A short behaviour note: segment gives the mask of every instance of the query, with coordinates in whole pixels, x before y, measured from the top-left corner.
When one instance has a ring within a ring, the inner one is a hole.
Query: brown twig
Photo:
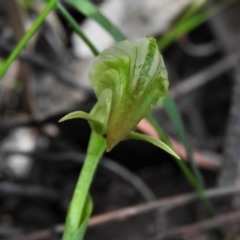
[[[239,58],[239,53],[234,53],[220,60],[209,67],[198,73],[182,81],[174,86],[170,89],[170,95],[174,98],[175,98],[188,94],[188,93],[193,91],[212,81],[225,72],[233,68],[235,63]]]
[[[161,213],[166,213],[171,210],[178,207],[188,204],[200,198],[198,196],[196,193],[189,193],[191,194],[186,194],[180,195],[173,197],[162,199],[145,204],[143,204],[132,207],[127,208],[113,212],[108,213],[97,216],[91,218],[90,222],[90,226],[100,225],[101,224],[114,221],[121,221],[130,217],[142,214],[151,211],[161,210]],[[206,197],[210,198],[214,198],[222,196],[225,196],[238,193],[240,192],[240,186],[235,186],[231,187],[225,188],[206,190]]]
[[[52,189],[47,188],[42,186],[34,185],[26,185],[26,186],[14,183],[6,182],[1,182],[0,185],[0,192],[1,196],[7,195],[8,196],[34,197],[35,198],[44,198],[52,200],[58,200],[60,196],[60,194],[56,191]]]
[[[179,237],[179,238],[184,236],[196,234],[200,232],[228,225],[235,223],[240,220],[240,211],[236,211],[238,212],[233,212],[226,214],[220,216],[212,219],[210,219],[193,224],[178,228],[170,230],[153,238],[149,239],[150,240],[163,240],[167,238],[167,237],[171,237],[175,236]]]
[[[199,199],[198,195],[195,193],[190,193],[173,197],[162,199],[139,205],[112,212],[99,215],[91,218],[89,223],[89,227],[93,227],[112,222],[123,221],[131,217],[136,216],[153,211],[158,211],[162,214],[166,213],[171,210],[178,207],[188,204]],[[20,236],[17,238],[9,238],[4,240],[33,240],[44,239],[49,237],[53,231],[59,234],[63,232],[64,225],[60,224],[55,226],[53,230],[49,229],[45,229],[41,230],[28,234]],[[209,198],[218,198],[223,196],[227,196],[240,193],[240,186],[234,186],[230,187],[207,190],[205,195]],[[220,226],[218,224],[223,222],[224,218],[228,220],[232,219],[232,221],[240,219],[240,213],[237,211],[236,216],[227,214],[223,217],[219,217],[215,219],[208,220],[207,224],[204,223],[204,226],[211,226],[212,228]],[[196,229],[195,225],[198,225],[194,223],[193,229]]]

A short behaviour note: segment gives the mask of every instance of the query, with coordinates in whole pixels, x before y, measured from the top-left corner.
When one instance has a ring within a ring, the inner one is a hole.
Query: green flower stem
[[[57,8],[62,16],[64,17],[74,30],[80,37],[88,46],[91,50],[92,52],[95,56],[99,55],[99,52],[91,42],[82,31],[78,24],[75,20],[69,13],[61,3],[58,3],[57,6]]]
[[[35,21],[31,27],[23,37],[21,40],[14,49],[14,50],[10,55],[6,61],[5,61],[0,70],[0,79],[2,79],[2,78],[10,66],[13,61],[17,58],[20,53],[32,37],[39,28],[47,16],[55,7],[58,1],[59,0],[53,0],[48,3],[48,4]]]
[[[83,219],[84,208],[93,178],[98,164],[101,157],[106,148],[106,139],[94,132],[92,132],[89,143],[86,158],[78,180],[73,196],[72,200],[70,204],[67,216],[65,230],[63,236],[63,240],[73,240],[81,224],[85,219]]]

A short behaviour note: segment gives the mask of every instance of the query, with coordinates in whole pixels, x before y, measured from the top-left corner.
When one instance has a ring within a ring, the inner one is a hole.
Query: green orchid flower
[[[174,151],[162,142],[145,135],[132,132],[135,127],[143,118],[167,96],[168,88],[169,84],[166,70],[163,59],[160,53],[155,39],[151,37],[145,37],[137,40],[127,40],[119,42],[103,51],[96,59],[89,72],[90,81],[98,100],[89,114],[81,111],[72,112],[64,117],[59,121],[63,121],[75,118],[83,118],[88,121],[93,131],[106,138],[107,146],[107,151],[109,151],[120,142],[128,138],[141,139],[153,143],[178,158]]]

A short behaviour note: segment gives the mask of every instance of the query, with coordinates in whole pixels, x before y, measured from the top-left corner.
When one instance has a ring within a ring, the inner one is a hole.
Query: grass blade
[[[57,4],[57,8],[60,13],[71,26],[74,30],[80,37],[88,46],[91,50],[95,56],[99,54],[99,52],[96,48],[86,36],[82,31],[78,24],[75,20],[65,8],[60,2]]]
[[[94,4],[87,0],[65,0],[73,6],[84,15],[93,19],[94,20],[104,28],[116,41],[121,41],[125,39],[126,37],[120,32],[116,26],[104,16]]]
[[[221,3],[216,4],[208,10],[207,9],[204,13],[203,11],[196,12],[196,10],[194,11],[189,15],[189,12],[186,12],[173,27],[161,37],[158,41],[158,45],[160,50],[162,50],[169,46],[172,43],[178,39],[191,31],[199,26],[203,23],[210,19],[212,17],[225,9],[232,4],[238,0],[226,0],[224,1],[219,2]],[[202,6],[202,7],[205,6],[205,2]]]
[[[21,40],[14,49],[13,51],[7,59],[3,64],[0,69],[0,81],[4,75],[14,60],[16,59],[23,49],[27,44],[32,37],[39,28],[47,16],[55,7],[58,1],[59,0],[51,0],[35,21],[31,27],[23,37]]]
[[[178,135],[186,150],[186,151],[190,165],[198,181],[201,188],[204,188],[204,184],[203,179],[199,170],[193,158],[192,152],[186,136],[183,124],[178,110],[174,102],[171,98],[167,97],[164,101],[164,106],[169,118],[173,124],[176,130]]]

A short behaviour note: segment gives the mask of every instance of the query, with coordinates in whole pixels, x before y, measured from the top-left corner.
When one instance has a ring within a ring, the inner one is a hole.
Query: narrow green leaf
[[[176,22],[174,26],[159,39],[158,42],[159,49],[162,50],[169,46],[172,43],[178,39],[191,31],[199,26],[203,23],[210,19],[212,17],[225,9],[232,4],[238,0],[226,0],[215,4],[209,9],[205,11],[196,12],[199,10],[199,6],[197,9],[191,9],[191,10],[184,13],[182,17]],[[202,6],[205,6],[206,3],[203,3]]]
[[[39,28],[47,16],[56,6],[58,0],[51,0],[45,8],[34,22],[33,24],[20,41],[14,49],[13,51],[1,67],[0,70],[0,81],[4,75],[14,60],[16,59],[23,49],[27,44],[32,37]]]
[[[174,159],[179,167],[182,171],[186,177],[189,182],[196,191],[198,191],[199,185],[197,180],[195,176],[194,176],[189,168],[184,161],[180,161],[174,157]],[[174,151],[172,146],[168,137],[161,128],[151,114],[148,114],[146,117],[146,119],[150,122],[157,132],[161,140],[170,148]]]
[[[175,161],[179,167],[183,172],[187,179],[194,189],[199,195],[199,196],[203,202],[203,203],[210,214],[212,217],[216,216],[215,210],[214,209],[211,203],[206,196],[204,190],[203,186],[200,184],[198,178],[196,178],[196,174],[193,175],[192,171],[189,168],[184,161],[180,161],[174,157]],[[167,144],[169,148],[173,148],[172,147],[167,135],[166,135],[151,115],[147,115],[147,118],[149,122],[153,125],[161,138]],[[170,108],[172,113],[174,113],[175,107],[174,108]],[[183,130],[180,129],[182,133],[180,134],[185,134]],[[197,169],[197,167],[195,162],[193,162],[195,168],[196,167]],[[176,129],[176,124],[175,127]],[[186,145],[185,148],[186,150]],[[191,160],[194,161],[193,159]]]
[[[177,20],[176,19],[177,24],[178,24],[186,20],[200,12],[204,10],[203,9],[207,4],[210,1],[206,0],[194,0],[196,1],[191,1],[187,7],[185,8],[183,12]]]
[[[76,234],[74,238],[74,240],[83,240],[87,229],[88,223],[88,219],[85,219],[81,224],[79,229]]]
[[[79,229],[77,232],[75,237],[74,240],[83,240],[88,224],[88,221],[92,212],[93,206],[93,204],[90,196],[88,194],[84,208],[84,210],[82,218]]]
[[[99,52],[91,42],[85,35],[79,26],[79,25],[76,21],[70,14],[63,5],[59,2],[57,4],[57,8],[63,17],[64,17],[74,30],[80,37],[89,47],[95,56],[99,54]]]
[[[160,140],[147,135],[142,134],[138,133],[132,131],[128,136],[129,139],[141,140],[146,141],[158,147],[167,152],[176,158],[180,160],[181,160],[180,158],[170,147]]]
[[[169,30],[169,32],[165,33],[158,41],[158,46],[160,50],[162,50],[166,48],[172,43],[187,33],[194,29],[201,24],[206,21],[207,17],[206,18],[206,14],[203,14],[194,16],[193,17],[188,19],[188,21],[185,21],[180,24],[178,24]]]
[[[93,19],[98,23],[117,41],[121,41],[125,39],[125,37],[118,29],[118,28],[111,23],[98,9],[94,4],[87,0],[65,0],[69,3],[82,13],[84,15],[89,17]]]
[[[88,193],[84,207],[84,208],[82,216],[81,223],[87,219],[89,219],[90,216],[92,212],[93,207],[93,203],[90,195]]]
[[[164,101],[164,106],[167,113],[176,130],[178,135],[186,150],[188,159],[194,173],[201,187],[204,188],[204,184],[203,179],[199,170],[193,158],[191,149],[187,140],[187,139],[182,121],[180,115],[174,102],[171,98],[167,97]]]

